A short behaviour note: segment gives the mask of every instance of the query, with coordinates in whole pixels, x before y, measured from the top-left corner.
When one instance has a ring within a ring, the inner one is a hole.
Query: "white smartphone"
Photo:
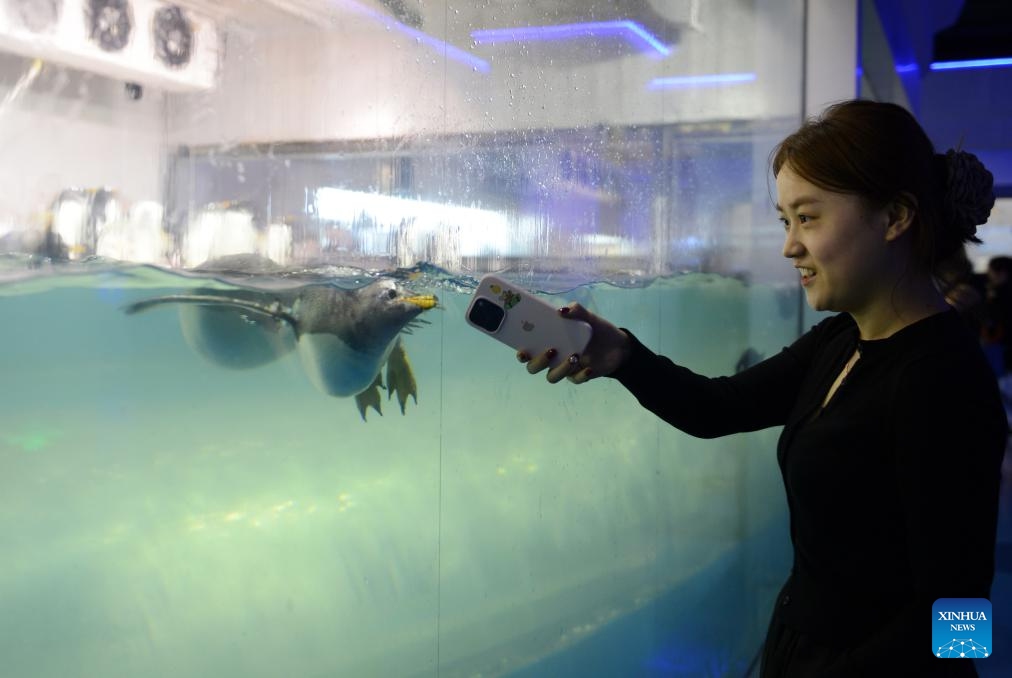
[[[470,301],[465,316],[467,323],[486,334],[519,351],[523,351],[533,358],[554,347],[558,353],[548,364],[553,367],[568,359],[570,355],[582,353],[591,338],[592,330],[589,324],[583,321],[566,319],[558,314],[557,308],[530,292],[490,273],[482,278]]]

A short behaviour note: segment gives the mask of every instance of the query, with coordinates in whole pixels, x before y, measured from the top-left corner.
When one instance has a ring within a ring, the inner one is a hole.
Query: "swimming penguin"
[[[323,392],[338,397],[354,396],[363,421],[370,406],[382,415],[379,388],[387,388],[389,400],[395,393],[403,415],[408,395],[417,402],[417,386],[399,335],[415,326],[419,314],[438,305],[433,295],[412,295],[392,280],[382,279],[356,289],[345,289],[326,283],[314,283],[279,289],[196,289],[194,293],[163,296],[139,301],[124,308],[128,315],[166,304],[181,304],[180,319],[183,336],[189,346],[215,364],[232,369],[244,369],[266,364],[295,349],[310,380]],[[386,386],[380,374],[386,364]]]

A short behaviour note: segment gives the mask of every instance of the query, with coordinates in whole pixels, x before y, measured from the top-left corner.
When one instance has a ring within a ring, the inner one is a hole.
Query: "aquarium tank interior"
[[[803,0],[176,0],[3,0],[0,4],[0,545],[0,675],[14,678],[707,676],[754,676],[771,605],[791,566],[786,507],[775,457],[776,429],[711,440],[693,439],[658,420],[612,379],[552,385],[527,373],[510,349],[468,326],[463,314],[481,276],[493,272],[559,306],[573,300],[633,331],[646,345],[707,376],[731,375],[791,343],[810,321],[782,243],[768,167],[769,152],[804,116]]]

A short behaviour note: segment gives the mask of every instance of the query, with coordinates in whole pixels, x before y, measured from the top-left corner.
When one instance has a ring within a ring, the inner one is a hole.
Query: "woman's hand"
[[[609,375],[619,368],[627,358],[630,348],[630,340],[627,334],[607,320],[593,314],[577,303],[573,302],[559,309],[559,314],[569,319],[586,321],[592,327],[592,336],[582,355],[573,355],[547,372],[547,379],[551,384],[568,377],[573,383],[583,383],[593,378]],[[527,372],[534,374],[544,370],[555,355],[555,349],[550,349],[540,356],[530,356],[522,352],[517,354],[518,360],[527,365]]]

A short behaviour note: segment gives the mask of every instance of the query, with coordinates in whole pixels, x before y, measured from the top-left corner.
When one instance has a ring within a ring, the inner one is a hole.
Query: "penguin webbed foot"
[[[413,371],[402,344],[399,340],[394,347],[387,361],[387,381],[388,401],[396,393],[402,414],[405,414],[405,409],[408,396],[411,396],[417,406],[417,384],[413,375]]]
[[[395,393],[403,416],[406,412],[406,405],[409,395],[417,403],[417,385],[412,368],[402,345],[399,340],[392,350],[386,364],[386,384],[384,385],[381,373],[377,375],[372,384],[366,389],[354,396],[361,418],[366,421],[367,409],[371,407],[382,416],[380,389],[386,389],[388,394],[388,400],[392,399]]]
[[[366,414],[369,407],[375,409],[378,414],[382,417],[380,389],[384,387],[381,375],[377,374],[376,378],[370,386],[361,392],[355,395],[355,400],[359,411],[363,421],[367,421]]]

